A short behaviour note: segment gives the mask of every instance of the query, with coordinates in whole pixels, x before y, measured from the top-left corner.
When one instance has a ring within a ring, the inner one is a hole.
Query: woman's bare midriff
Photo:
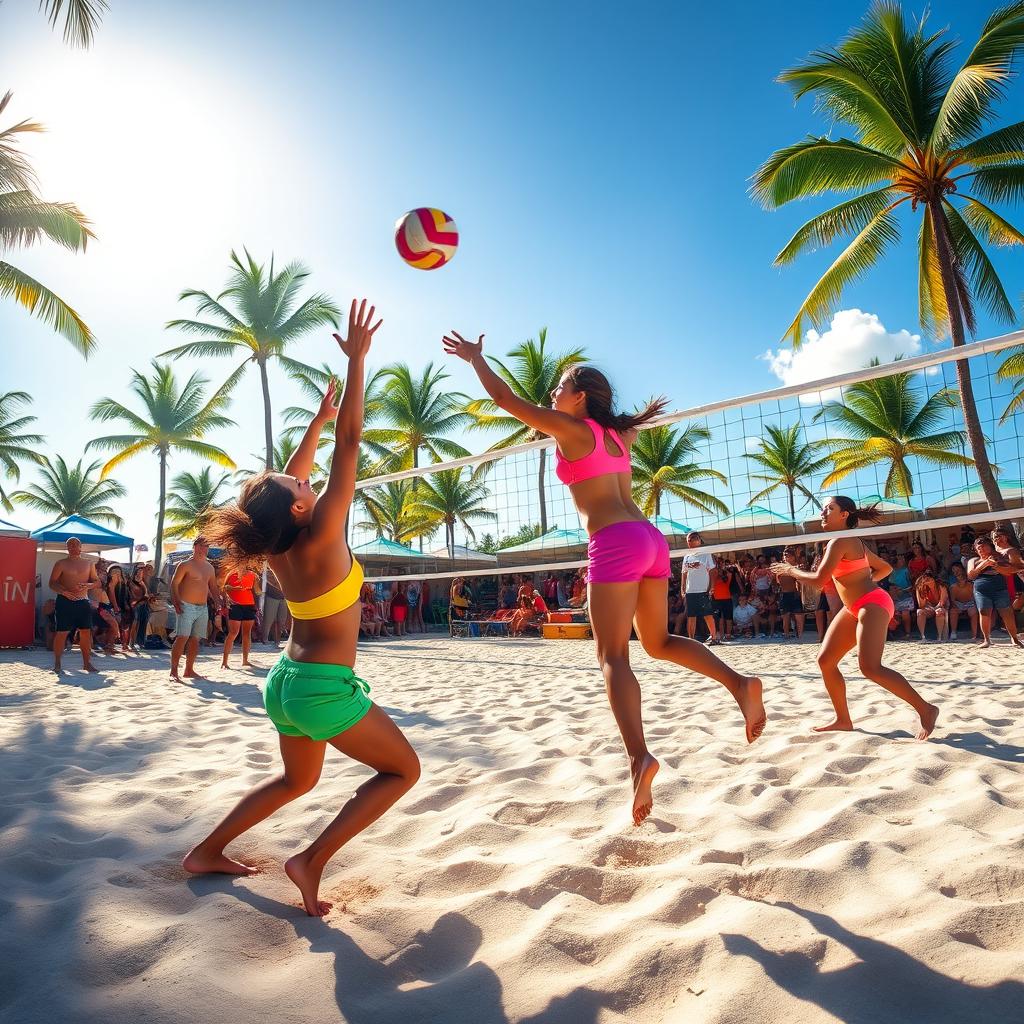
[[[333,615],[315,619],[293,619],[289,640],[284,652],[287,657],[300,662],[342,665],[354,668],[362,606],[358,600],[352,606]],[[286,598],[295,601],[307,601],[329,591],[348,575],[352,563],[342,540],[342,549],[325,558],[302,535],[286,553],[269,559],[269,563],[280,583]]]
[[[632,504],[627,505],[623,499],[620,474],[608,474],[582,481],[570,487],[570,491],[579,514],[582,526],[590,536],[606,526],[625,521],[647,521]]]
[[[872,578],[872,572],[870,568],[864,569],[859,569],[848,575],[835,579],[836,589],[844,605],[848,607],[866,594],[876,589],[876,585]]]

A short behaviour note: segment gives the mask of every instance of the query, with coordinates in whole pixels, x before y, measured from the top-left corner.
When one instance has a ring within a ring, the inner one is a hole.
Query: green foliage
[[[54,460],[43,459],[40,464],[41,482],[32,484],[28,489],[14,493],[11,498],[18,503],[55,519],[71,515],[80,515],[91,519],[106,521],[119,528],[123,522],[108,502],[126,495],[126,489],[116,481],[95,476],[101,461],[96,461],[83,468],[81,459],[71,468],[58,455]]]
[[[707,441],[711,435],[705,425],[689,424],[682,429],[666,425],[641,430],[631,450],[633,499],[646,516],[660,515],[662,501],[666,494],[678,498],[684,503],[711,513],[728,514],[729,509],[718,497],[694,485],[710,479],[725,483],[728,479],[719,471],[699,465],[696,459],[700,454],[698,443]]]
[[[768,484],[750,499],[750,504],[760,501],[780,487],[784,487],[788,494],[790,518],[795,521],[796,515],[794,495],[797,490],[814,505],[819,504],[813,494],[801,481],[823,470],[830,462],[829,458],[816,455],[817,447],[804,441],[802,428],[799,423],[788,427],[765,426],[766,437],[761,439],[759,451],[744,454],[749,459],[768,472],[751,475],[752,479]]]
[[[193,537],[202,532],[210,513],[216,506],[219,493],[231,474],[224,472],[215,479],[210,466],[205,466],[199,473],[181,472],[174,477],[167,499],[166,516],[171,525],[163,531],[166,539],[184,539]]]
[[[432,523],[445,529],[446,545],[450,555],[454,554],[454,529],[458,523],[466,532],[471,542],[475,542],[475,534],[472,527],[473,522],[497,520],[497,515],[480,504],[490,495],[490,490],[462,468],[440,471],[421,481],[422,485],[415,493],[410,512],[413,518]]]
[[[20,463],[28,462],[44,466],[45,457],[33,447],[43,443],[44,438],[39,434],[22,432],[38,418],[31,415],[15,415],[15,408],[31,403],[31,397],[27,392],[12,392],[0,394],[0,467],[3,471],[0,477],[0,505],[8,512],[13,511],[13,505],[3,486],[3,479],[20,482]]]

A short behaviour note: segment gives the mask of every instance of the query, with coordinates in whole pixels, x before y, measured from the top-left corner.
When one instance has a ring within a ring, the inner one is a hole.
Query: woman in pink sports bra
[[[843,605],[828,627],[818,657],[818,662],[826,688],[835,710],[835,721],[815,728],[817,732],[853,730],[852,721],[847,703],[845,679],[839,669],[839,661],[856,646],[861,673],[910,704],[919,715],[921,726],[917,734],[917,740],[927,739],[934,729],[939,709],[925,701],[902,675],[881,663],[889,623],[894,614],[894,604],[888,593],[875,584],[892,572],[892,566],[867,549],[863,542],[851,535],[830,539],[817,569],[806,572],[786,563],[773,564],[772,571],[778,576],[786,575],[819,587],[832,578]],[[855,528],[861,520],[871,523],[879,522],[881,517],[874,507],[860,508],[849,497],[839,496],[827,500],[820,513],[823,531],[837,531]]]
[[[519,398],[489,366],[482,353],[483,334],[475,344],[455,333],[442,339],[447,352],[468,361],[496,406],[556,441],[556,475],[569,489],[589,538],[588,609],[608,698],[628,755],[633,785],[632,817],[637,826],[649,816],[653,802],[651,786],[660,765],[646,747],[642,720],[640,688],[629,664],[629,641],[633,626],[647,654],[693,670],[724,684],[737,702],[745,719],[747,740],[752,743],[763,731],[765,720],[760,678],[737,674],[700,643],[669,633],[667,589],[670,572],[669,548],[663,536],[646,518],[632,499],[630,448],[638,427],[656,418],[664,408],[665,400],[654,401],[635,414],[613,413],[611,388],[605,376],[591,367],[576,365],[567,370],[551,396],[552,408],[538,406]]]

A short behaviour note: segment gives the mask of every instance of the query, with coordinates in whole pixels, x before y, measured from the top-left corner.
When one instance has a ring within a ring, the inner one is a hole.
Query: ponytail
[[[278,482],[268,470],[251,478],[243,487],[237,502],[212,509],[203,528],[214,545],[223,549],[222,562],[227,572],[262,569],[268,555],[282,553],[290,548],[299,532],[291,511],[293,500],[292,493]]]
[[[883,521],[883,515],[878,509],[878,501],[866,507],[858,507],[852,499],[846,496],[837,496],[833,499],[840,510],[848,513],[847,524],[849,528],[855,528],[863,522],[875,526]]]
[[[627,413],[613,411],[614,397],[612,388],[607,378],[602,372],[591,366],[575,364],[565,374],[575,390],[585,392],[587,416],[603,427],[621,432],[647,424],[663,413],[668,404],[668,399],[664,397],[653,399],[642,409]]]

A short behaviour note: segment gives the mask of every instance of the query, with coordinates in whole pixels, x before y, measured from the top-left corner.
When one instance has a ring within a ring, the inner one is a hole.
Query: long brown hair
[[[630,413],[614,412],[614,393],[609,381],[603,373],[592,366],[576,364],[566,372],[565,377],[572,385],[574,390],[585,393],[587,415],[603,427],[619,431],[627,430],[650,422],[663,412],[669,401],[664,397],[653,399],[641,410]]]
[[[203,529],[212,543],[223,550],[222,561],[227,572],[249,569],[262,569],[268,555],[283,553],[290,548],[300,531],[294,520],[291,508],[293,501],[293,494],[274,478],[270,471],[265,471],[249,479],[242,489],[237,502],[212,509]]]
[[[866,507],[858,507],[850,497],[840,495],[833,498],[839,509],[848,513],[847,527],[856,528],[862,521],[872,525],[876,525],[883,521],[883,515],[878,509],[878,501]]]

